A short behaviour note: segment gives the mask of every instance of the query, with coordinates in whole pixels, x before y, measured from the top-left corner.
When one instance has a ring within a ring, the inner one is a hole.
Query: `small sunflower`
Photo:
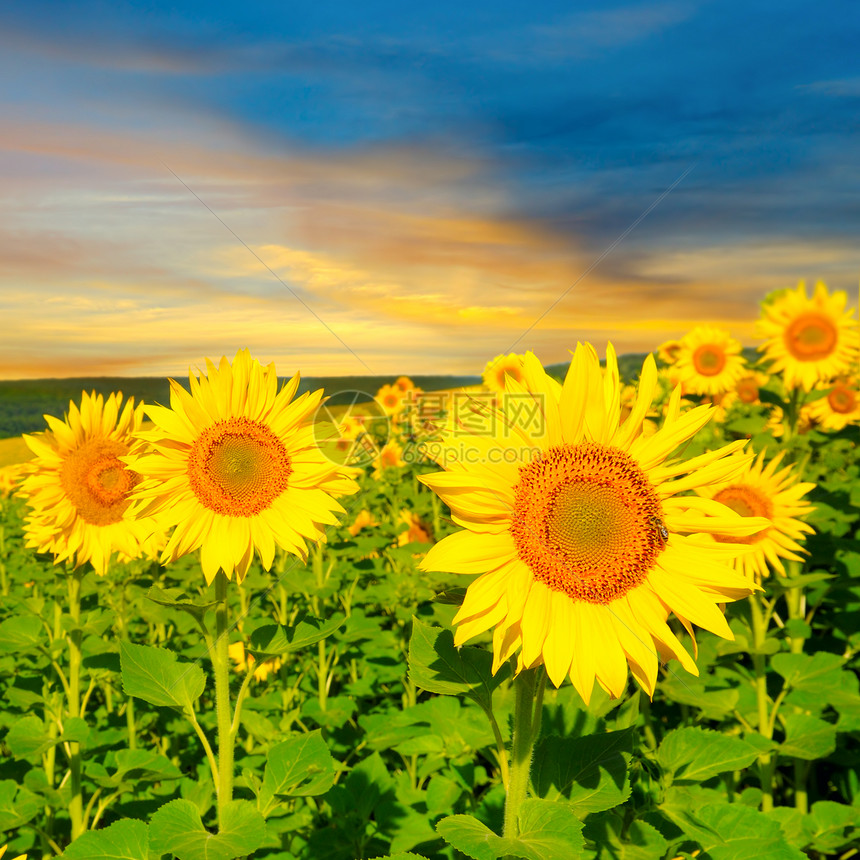
[[[378,478],[383,474],[386,469],[393,468],[400,468],[404,466],[405,462],[403,458],[404,449],[399,443],[394,440],[389,440],[379,451],[373,462],[374,468],[373,477]]]
[[[764,359],[771,362],[770,372],[783,374],[786,387],[791,389],[800,387],[809,392],[816,383],[836,377],[847,372],[856,360],[860,341],[853,308],[846,312],[847,294],[841,290],[830,295],[826,286],[819,281],[811,299],[807,297],[805,283],[801,282],[796,290],[782,290],[765,301],[758,324],[759,335],[766,341],[758,348],[764,353]]]
[[[240,640],[228,645],[228,656],[236,665],[236,671],[243,674],[257,661],[251,653],[246,653],[244,643]],[[283,664],[282,658],[274,658],[265,661],[254,670],[253,676],[255,681],[265,681],[269,675],[278,671]]]
[[[68,561],[76,568],[89,561],[100,576],[105,574],[112,554],[117,552],[122,560],[137,558],[146,553],[156,528],[152,520],[127,517],[132,492],[141,478],[122,461],[133,443],[133,434],[141,427],[144,406],[129,399],[120,413],[122,393],[114,393],[107,397],[83,392],[80,407],[72,402],[65,420],[45,415],[50,431],[23,436],[25,442],[36,456],[24,467],[25,478],[18,491],[31,508],[25,526],[28,546],[54,555],[56,563]]]
[[[502,354],[489,361],[483,370],[482,379],[485,386],[492,391],[503,393],[506,389],[505,381],[507,376],[521,383],[523,379],[523,356],[513,353],[508,355]]]
[[[726,638],[733,638],[719,604],[748,596],[756,587],[732,569],[731,559],[747,549],[739,544],[717,545],[711,534],[746,535],[765,527],[767,520],[746,521],[724,505],[682,493],[739,475],[747,458],[729,458],[745,444],[742,440],[686,461],[666,458],[708,422],[713,407],[703,405],[680,414],[680,390],[674,393],[664,426],[647,438],[641,429],[658,385],[654,357],[645,359],[634,407],[625,423],[619,422],[620,388],[615,353],[609,346],[605,374],[591,345],[578,345],[563,386],[548,376],[532,353],[525,355],[523,385],[509,379],[510,389],[519,395],[517,408],[499,412],[496,432],[466,438],[451,425],[442,439],[438,459],[448,470],[419,478],[450,506],[453,521],[464,529],[432,546],[420,568],[476,575],[455,618],[457,645],[493,628],[494,671],[518,651],[520,668],[544,664],[551,682],[558,687],[568,675],[585,701],[589,700],[595,680],[615,698],[626,688],[628,663],[638,682],[653,695],[660,654],[672,654],[694,675],[697,666],[665,621],[673,611],[692,634],[691,622]],[[538,426],[522,425],[522,396],[531,397],[543,418]]]
[[[661,344],[657,350],[657,357],[667,365],[671,365],[675,363],[682,348],[682,341],[678,340],[668,340]]]
[[[361,531],[366,528],[372,528],[376,527],[380,524],[368,509],[362,509],[356,516],[354,522],[347,527],[348,532],[354,537]]]
[[[5,466],[0,469],[0,497],[7,497],[14,494],[17,490],[24,476],[26,469],[26,464],[22,463],[18,463]]]
[[[741,354],[741,344],[722,329],[707,324],[696,327],[682,338],[674,367],[676,377],[685,392],[700,395],[719,396],[732,389],[740,378],[746,373],[745,362]]]
[[[398,546],[403,546],[410,543],[424,543],[428,544],[433,543],[432,530],[431,526],[421,518],[409,510],[404,509],[400,511],[398,523],[407,525],[406,529],[398,534]]]
[[[746,466],[742,474],[729,480],[697,488],[697,493],[704,498],[719,502],[729,507],[741,516],[765,518],[770,523],[767,527],[751,534],[743,535],[714,535],[713,540],[724,545],[741,544],[751,547],[753,551],[738,557],[733,564],[750,579],[767,577],[769,564],[781,574],[785,575],[783,559],[802,561],[801,553],[807,552],[797,542],[815,530],[800,518],[806,516],[815,509],[804,497],[816,484],[799,482],[790,465],[777,471],[786,452],[782,451],[765,466],[763,450],[754,461]]]
[[[207,583],[211,583],[220,569],[241,583],[257,550],[266,571],[272,564],[276,544],[291,553],[305,558],[307,540],[315,542],[323,538],[323,525],[336,523],[335,513],[344,511],[333,496],[354,493],[358,486],[349,476],[352,471],[326,458],[318,447],[312,417],[324,393],[320,390],[293,399],[299,384],[298,373],[279,390],[274,363],[264,368],[242,349],[231,364],[223,357],[218,368],[207,359],[207,375],[189,375],[190,392],[171,379],[171,407],[151,406],[145,408],[156,429],[136,434],[141,442],[125,460],[143,478],[134,495],[136,511],[157,517],[166,529],[174,528],[160,559],[164,564],[201,547],[201,564]]]
[[[818,390],[827,390],[827,394],[804,407],[805,415],[813,425],[816,425],[827,431],[840,431],[850,424],[860,423],[860,388],[856,379],[845,376],[828,383],[817,385]]]
[[[375,399],[385,414],[396,418],[402,412],[405,407],[408,393],[403,391],[394,385],[382,385],[375,396]]]

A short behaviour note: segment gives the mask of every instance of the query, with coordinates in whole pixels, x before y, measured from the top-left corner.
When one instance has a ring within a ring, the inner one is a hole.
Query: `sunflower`
[[[76,568],[88,561],[99,575],[105,575],[112,553],[117,552],[122,560],[137,558],[146,552],[157,529],[150,519],[132,519],[127,516],[131,494],[141,477],[121,460],[130,450],[134,434],[142,424],[144,406],[129,399],[120,413],[122,393],[113,393],[107,397],[83,392],[80,407],[71,401],[65,421],[46,414],[49,431],[23,436],[25,442],[36,456],[25,467],[25,478],[18,491],[31,508],[25,526],[28,546],[54,555],[56,563],[68,561]]]
[[[674,366],[676,377],[685,392],[700,395],[719,396],[732,389],[740,378],[746,373],[745,362],[741,354],[741,344],[722,329],[708,325],[699,325],[683,337]]]
[[[402,509],[399,515],[398,524],[403,524],[407,526],[405,530],[399,533],[397,537],[398,546],[403,546],[410,543],[422,543],[429,544],[433,542],[431,525],[425,521],[414,513],[406,509]]]
[[[244,643],[240,640],[228,645],[228,656],[235,664],[236,671],[243,674],[256,662],[256,658],[250,653],[246,653]],[[254,670],[253,676],[256,681],[265,681],[269,675],[279,670],[284,663],[280,657],[266,660]]]
[[[382,385],[375,396],[375,399],[383,411],[385,415],[396,417],[403,411],[408,392],[403,391],[394,385]]]
[[[242,349],[231,364],[223,357],[218,368],[206,360],[208,375],[189,375],[190,392],[171,379],[171,407],[148,406],[145,413],[156,425],[152,431],[137,433],[140,442],[125,461],[144,478],[134,493],[134,508],[141,513],[156,516],[165,528],[174,528],[160,560],[165,564],[200,547],[202,568],[207,583],[211,583],[220,569],[241,583],[257,550],[266,571],[272,564],[276,545],[302,558],[306,557],[306,539],[315,542],[323,537],[323,525],[337,523],[334,513],[344,510],[332,496],[354,493],[358,486],[349,476],[352,471],[326,458],[317,445],[314,426],[310,421],[323,395],[322,389],[293,399],[299,384],[298,373],[279,390],[274,363],[264,368]]]
[[[796,542],[814,532],[813,528],[798,517],[805,517],[815,509],[804,497],[816,484],[800,482],[791,465],[778,470],[785,452],[781,452],[764,467],[765,450],[754,461],[746,466],[742,474],[731,479],[697,488],[697,493],[704,498],[719,502],[731,508],[743,517],[764,517],[769,523],[768,527],[748,535],[714,535],[713,539],[720,544],[742,544],[752,547],[752,552],[738,557],[734,562],[736,567],[751,579],[768,576],[768,563],[781,574],[786,575],[782,559],[802,561],[801,552],[807,552]]]
[[[653,355],[645,359],[634,408],[623,425],[619,420],[620,387],[615,353],[609,346],[605,374],[591,345],[578,345],[563,386],[548,376],[533,354],[525,355],[523,384],[509,383],[518,394],[532,398],[543,419],[537,428],[523,429],[520,409],[500,412],[497,433],[464,438],[449,427],[442,441],[438,459],[448,470],[419,478],[449,505],[454,523],[465,528],[434,545],[420,566],[423,570],[481,574],[470,586],[455,619],[457,645],[493,628],[494,671],[519,650],[519,669],[545,664],[551,682],[558,687],[568,675],[584,700],[589,700],[595,680],[615,698],[626,688],[627,666],[649,694],[654,694],[659,654],[676,656],[687,670],[697,674],[696,664],[665,621],[672,610],[692,634],[691,622],[728,639],[733,637],[718,604],[748,596],[755,586],[731,568],[731,560],[746,548],[739,544],[716,545],[710,534],[746,535],[763,527],[767,520],[746,521],[724,505],[680,493],[733,477],[742,471],[744,458],[729,458],[746,443],[738,441],[685,462],[667,457],[708,422],[713,407],[703,405],[680,414],[680,390],[675,390],[664,426],[648,438],[641,432],[658,383]]]
[[[827,390],[827,394],[807,405],[802,411],[811,423],[829,431],[838,431],[849,425],[860,422],[860,388],[856,379],[845,376],[828,383],[817,386],[818,390]]]
[[[523,356],[513,353],[507,355],[501,354],[487,363],[482,374],[482,379],[485,386],[492,391],[501,392],[506,391],[506,376],[511,378],[518,382],[523,382]]]
[[[14,494],[17,490],[19,484],[23,477],[27,466],[23,463],[18,463],[0,467],[0,497],[7,497]]]
[[[759,335],[766,341],[758,348],[764,353],[764,359],[771,362],[771,372],[783,374],[786,387],[791,389],[801,387],[808,392],[820,381],[831,379],[847,372],[857,356],[860,340],[852,309],[846,312],[847,294],[841,291],[829,294],[825,285],[819,282],[811,299],[807,297],[805,283],[801,282],[796,290],[782,290],[765,301],[758,324]]]
[[[347,531],[354,537],[361,531],[366,528],[375,528],[380,524],[368,509],[362,509],[356,516],[352,524],[347,527]]]
[[[682,342],[679,340],[668,340],[661,344],[657,350],[657,357],[668,365],[674,364],[682,347]]]
[[[373,477],[378,478],[382,476],[386,469],[402,468],[405,464],[403,457],[404,449],[397,441],[389,440],[378,452],[373,462],[374,468]]]

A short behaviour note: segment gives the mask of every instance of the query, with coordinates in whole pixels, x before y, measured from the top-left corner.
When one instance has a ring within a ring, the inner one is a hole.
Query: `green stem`
[[[806,815],[808,811],[807,777],[812,763],[799,759],[794,759],[794,787],[795,807],[801,814]]]
[[[74,571],[69,578],[69,612],[73,625],[68,637],[69,653],[68,702],[67,713],[69,717],[81,717],[81,703],[80,680],[82,655],[81,650],[82,632],[80,628],[80,606],[81,584],[83,574],[79,571]],[[70,791],[69,812],[71,824],[71,841],[77,839],[85,830],[81,775],[81,763],[80,744],[73,741],[70,745]]]
[[[215,579],[216,593],[216,630],[212,659],[215,678],[216,709],[218,732],[218,777],[216,785],[219,828],[223,827],[223,813],[226,806],[232,799],[234,756],[231,707],[229,687],[229,669],[228,646],[229,634],[227,594],[228,578],[220,570]]]
[[[514,679],[515,706],[512,749],[509,773],[509,781],[505,807],[503,837],[508,838],[516,838],[519,834],[519,811],[527,793],[533,747],[535,739],[535,722],[540,716],[535,714],[537,673],[545,671],[541,667],[536,670],[524,670]]]
[[[773,726],[769,711],[769,698],[767,690],[766,665],[765,655],[761,653],[766,637],[767,624],[757,595],[752,595],[748,600],[750,610],[754,652],[752,656],[755,678],[759,733],[768,739],[772,738]],[[758,767],[762,793],[761,809],[766,812],[773,809],[773,781],[777,763],[777,753],[763,753],[758,760]]]

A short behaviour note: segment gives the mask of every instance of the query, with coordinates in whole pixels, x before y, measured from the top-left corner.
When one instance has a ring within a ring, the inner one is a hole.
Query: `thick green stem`
[[[226,806],[232,799],[234,756],[232,728],[232,713],[229,688],[229,665],[228,648],[229,634],[227,594],[228,580],[225,574],[220,570],[215,580],[216,592],[216,630],[212,658],[215,677],[216,710],[218,733],[218,764],[217,797],[219,828],[223,826],[223,812]]]
[[[799,759],[794,759],[794,791],[795,807],[801,814],[806,815],[808,812],[808,803],[807,780],[810,767],[813,763]]]
[[[507,838],[516,838],[519,834],[519,810],[527,795],[533,747],[535,740],[535,722],[537,673],[545,671],[541,667],[536,670],[524,670],[514,680],[515,702],[513,737],[507,796],[505,806],[503,835]]]
[[[759,733],[768,739],[772,737],[773,729],[769,706],[770,701],[767,690],[766,665],[765,655],[761,652],[766,638],[767,624],[757,595],[752,595],[748,600],[751,616],[754,652],[752,656],[755,678]],[[770,811],[773,807],[773,780],[777,764],[777,753],[763,753],[758,760],[758,767],[762,794],[761,811]]]
[[[82,573],[75,571],[69,576],[69,613],[72,620],[72,628],[68,635],[69,653],[68,702],[67,714],[69,718],[81,716],[81,704],[80,681],[82,655],[81,650],[82,632],[80,628],[80,602]],[[69,812],[71,824],[71,841],[77,839],[85,830],[82,790],[80,744],[72,741],[69,746],[70,790]]]

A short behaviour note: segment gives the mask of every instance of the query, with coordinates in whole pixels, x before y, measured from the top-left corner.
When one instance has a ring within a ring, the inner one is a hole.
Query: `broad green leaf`
[[[786,736],[780,747],[780,754],[806,760],[813,760],[827,756],[835,750],[837,730],[835,726],[814,716],[803,714],[790,714],[784,717]]]
[[[830,801],[818,801],[813,805],[805,823],[812,843],[811,848],[829,855],[858,842],[860,824],[860,811],[857,807]]]
[[[421,689],[440,694],[469,696],[486,710],[490,709],[492,693],[507,673],[500,670],[494,677],[491,671],[492,655],[486,650],[465,646],[458,649],[454,645],[452,631],[431,627],[414,617],[408,657],[409,677]]]
[[[440,820],[437,824],[437,832],[450,844],[459,851],[476,860],[497,860],[502,857],[511,856],[533,860],[572,860],[581,856],[584,843],[582,835],[582,823],[576,818],[568,804],[549,801],[532,799],[523,802],[519,815],[520,835],[516,838],[504,838],[497,835],[474,817],[467,815],[455,815]]]
[[[163,589],[157,586],[152,586],[146,594],[148,599],[159,605],[187,612],[200,622],[204,620],[207,611],[217,606],[217,601],[196,601],[187,595],[180,589]]]
[[[588,840],[607,849],[606,854],[614,860],[652,860],[663,857],[668,847],[667,841],[657,829],[646,822],[635,820],[628,825],[619,813],[609,813],[592,815],[584,827],[584,834]]]
[[[532,782],[537,795],[548,800],[556,800],[563,797],[568,799],[579,817],[611,808],[625,801],[630,793],[627,771],[632,751],[635,729],[631,727],[624,730],[576,738],[560,738],[552,736],[542,739],[536,747],[531,773]]]
[[[26,758],[40,755],[55,745],[65,742],[86,742],[89,734],[89,729],[85,721],[79,717],[71,717],[65,721],[63,735],[50,736],[47,727],[38,716],[31,715],[22,718],[14,724],[5,738],[5,742],[15,757]]]
[[[340,613],[326,620],[304,616],[300,616],[294,624],[289,626],[277,625],[266,625],[259,627],[251,633],[248,650],[258,661],[273,656],[281,656],[289,652],[303,649],[328,637],[344,623],[346,617]]]
[[[806,855],[787,841],[778,822],[768,817],[763,813],[741,804],[719,803],[705,806],[698,811],[699,818],[718,835],[701,841],[702,846],[712,860],[796,860],[806,860]]]
[[[701,818],[699,810],[704,807],[721,801],[725,793],[695,785],[672,785],[665,791],[663,799],[659,806],[659,812],[679,828],[690,838],[700,843],[719,838],[719,836],[708,823]]]
[[[120,645],[121,666],[123,689],[127,695],[136,697],[156,706],[167,706],[182,709],[191,708],[193,703],[203,692],[205,685],[204,671],[197,663],[180,662],[173,653],[157,647],[138,645],[123,641]]]
[[[785,679],[785,683],[794,689],[805,691],[823,697],[823,702],[828,702],[827,696],[830,690],[839,687],[840,683],[839,677],[844,658],[836,654],[825,652],[819,652],[813,655],[784,653],[775,655],[771,661],[772,668]]]
[[[182,778],[182,772],[168,759],[164,755],[144,750],[121,750],[116,753],[115,760],[115,771],[109,776],[91,775],[95,782],[104,787],[116,787],[125,782],[136,784],[143,782],[157,782]]]
[[[44,799],[23,787],[18,786],[14,780],[2,780],[0,784],[0,831],[4,831],[21,826],[33,818],[44,809]]]
[[[249,801],[233,800],[223,810],[222,827],[217,834],[210,833],[203,826],[198,808],[190,801],[179,799],[165,804],[154,813],[150,821],[150,848],[157,853],[172,853],[180,860],[231,860],[253,854],[262,844],[266,836],[266,826],[263,817]]]
[[[696,727],[686,727],[668,732],[659,746],[657,760],[670,781],[685,783],[704,781],[723,772],[747,767],[758,757],[759,751],[744,740]]]
[[[334,783],[336,765],[319,729],[308,733],[294,735],[273,747],[269,752],[263,778],[263,786],[274,795],[295,796],[313,796],[325,793]]]
[[[131,819],[122,819],[107,827],[94,831],[85,832],[70,845],[61,856],[61,860],[149,860],[149,834],[147,825],[142,821]]]
[[[24,650],[29,650],[39,643],[46,634],[39,618],[29,615],[23,615],[6,618],[0,625],[0,653],[13,653]]]

